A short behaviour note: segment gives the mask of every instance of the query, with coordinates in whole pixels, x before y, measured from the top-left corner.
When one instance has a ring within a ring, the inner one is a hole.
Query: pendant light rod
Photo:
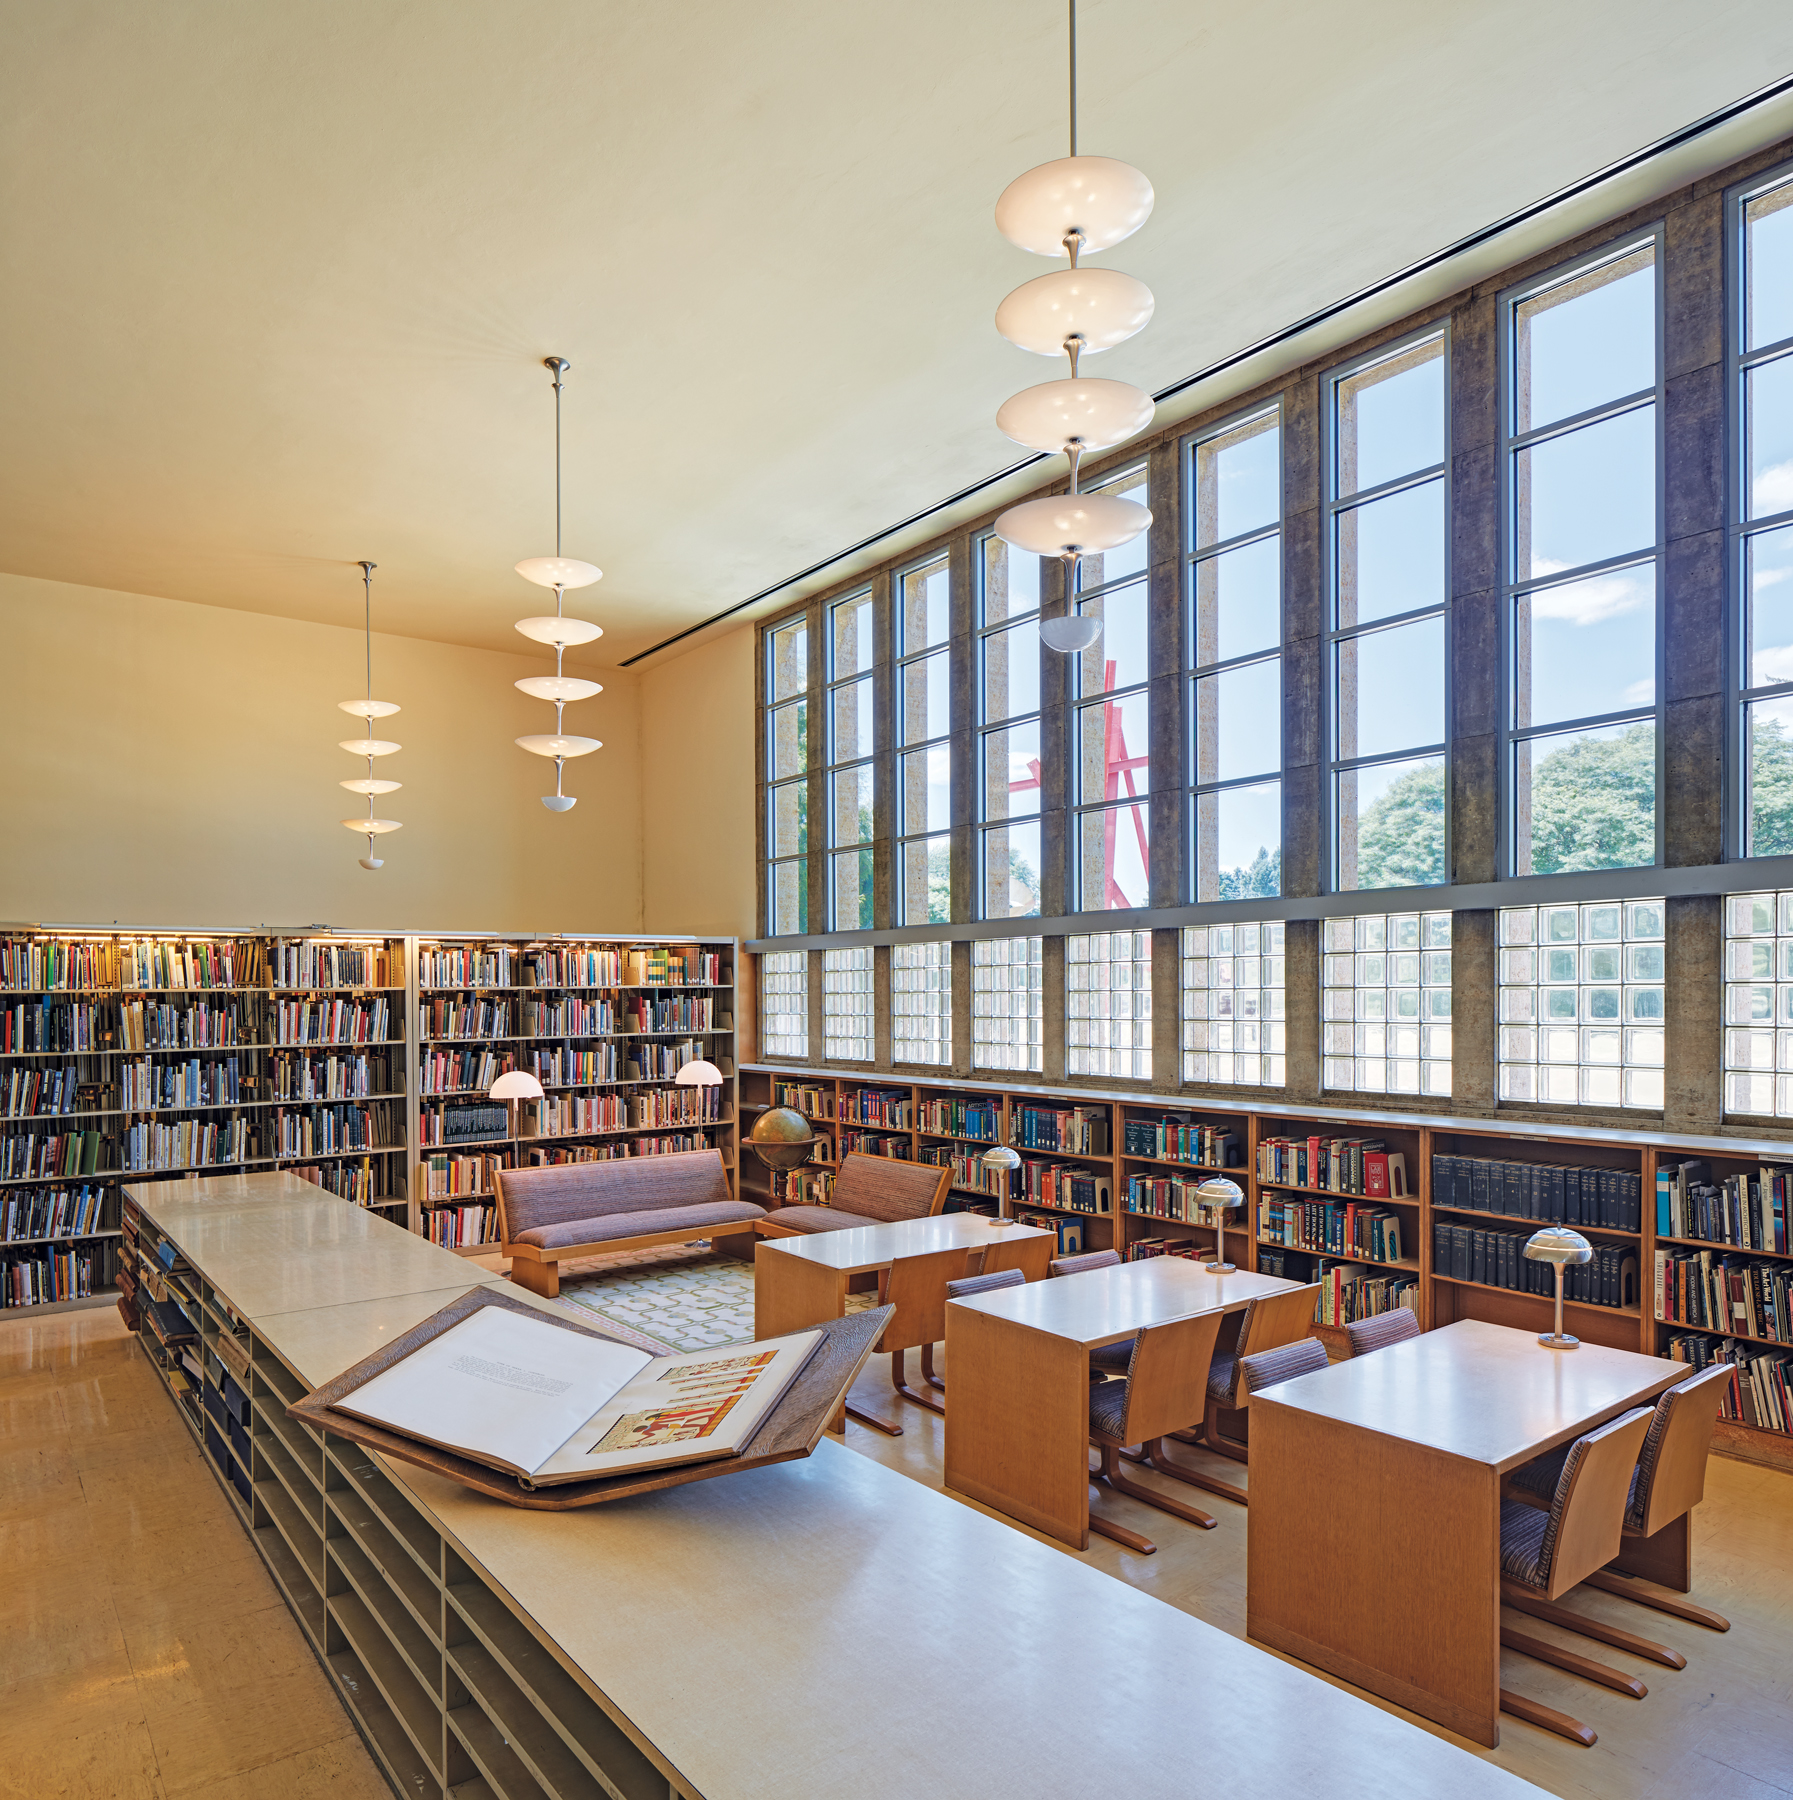
[[[371,671],[371,574],[378,565],[363,558],[358,564],[364,571],[364,633],[366,653],[366,698],[372,700]]]
[[[1076,0],[1068,0],[1069,24],[1069,153],[1074,159],[1078,153],[1077,108],[1077,59]]]
[[[544,365],[552,371],[555,402],[555,455],[556,529],[555,554],[558,559],[562,554],[562,476],[561,409],[562,376],[570,370],[570,362],[557,356],[544,358]]]

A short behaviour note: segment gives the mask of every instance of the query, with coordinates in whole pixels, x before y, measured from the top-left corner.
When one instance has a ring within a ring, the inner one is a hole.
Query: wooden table
[[[1499,1491],[1502,1474],[1655,1396],[1686,1374],[1685,1365],[1585,1343],[1573,1351],[1549,1351],[1530,1332],[1463,1320],[1401,1344],[1265,1390],[1252,1398],[1251,1502],[1248,1544],[1248,1635],[1491,1747],[1499,1742]]]
[[[1215,1276],[1194,1260],[1164,1256],[949,1302],[947,1309],[948,1408],[946,1418],[945,1485],[1082,1551],[1089,1542],[1088,1357],[1091,1349],[1131,1337],[1142,1328],[1210,1313],[1241,1310],[1253,1299],[1289,1290],[1297,1283],[1243,1270]]]
[[[844,1316],[849,1277],[884,1270],[897,1258],[962,1247],[968,1251],[1011,1240],[1054,1236],[1051,1232],[1022,1225],[1001,1226],[982,1214],[959,1212],[759,1241],[755,1251],[755,1338],[765,1338],[802,1330]],[[829,1428],[845,1431],[844,1408]]]

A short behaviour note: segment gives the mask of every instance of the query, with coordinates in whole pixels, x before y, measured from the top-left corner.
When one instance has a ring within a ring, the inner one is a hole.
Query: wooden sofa
[[[751,1232],[766,1213],[757,1204],[732,1198],[720,1151],[710,1150],[501,1170],[496,1175],[501,1252],[511,1259],[510,1279],[542,1297],[556,1296],[561,1260]]]
[[[854,1152],[843,1158],[828,1206],[792,1205],[773,1208],[758,1220],[755,1227],[760,1236],[777,1237],[851,1228],[939,1214],[951,1188],[952,1168]]]

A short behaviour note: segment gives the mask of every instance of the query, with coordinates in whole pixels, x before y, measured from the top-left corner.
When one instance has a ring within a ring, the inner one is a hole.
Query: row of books
[[[1635,1171],[1489,1159],[1437,1154],[1432,1163],[1432,1205],[1478,1211],[1541,1222],[1635,1232],[1641,1230],[1641,1175]]]
[[[1052,1231],[1056,1238],[1053,1257],[1065,1257],[1083,1254],[1085,1249],[1085,1228],[1081,1220],[1061,1218],[1041,1213],[1015,1212],[1013,1215],[1018,1223],[1039,1229]]]
[[[885,1133],[854,1130],[844,1126],[839,1133],[839,1155],[844,1158],[849,1152],[909,1161],[915,1160],[914,1150],[908,1139]]]
[[[718,1084],[704,1086],[655,1088],[628,1095],[549,1095],[524,1107],[524,1135],[545,1136],[584,1132],[607,1132],[677,1125],[700,1125],[721,1123],[723,1088]]]
[[[96,1129],[50,1134],[28,1132],[0,1136],[0,1179],[72,1177],[95,1173],[107,1165],[103,1160],[107,1137]]]
[[[624,1064],[616,1045],[608,1044],[589,1049],[576,1050],[563,1046],[552,1049],[533,1048],[528,1055],[528,1068],[545,1086],[560,1087],[615,1084],[624,1079]],[[482,1086],[488,1089],[492,1082],[487,1079]]]
[[[1304,1282],[1318,1282],[1321,1291],[1316,1299],[1315,1323],[1336,1328],[1403,1307],[1418,1311],[1420,1283],[1411,1275],[1370,1275],[1350,1263],[1332,1263],[1322,1260],[1311,1275],[1291,1263],[1285,1251],[1269,1249],[1259,1251],[1258,1272]]]
[[[266,1077],[268,1096],[276,1100],[316,1101],[359,1098],[402,1090],[404,1083],[402,1071],[395,1074],[389,1054],[382,1052],[317,1056],[290,1052],[271,1056]]]
[[[1778,1352],[1756,1352],[1733,1340],[1686,1334],[1669,1339],[1667,1357],[1698,1369],[1728,1362],[1734,1371],[1732,1382],[1725,1387],[1721,1408],[1722,1416],[1764,1430],[1793,1434],[1793,1356]]]
[[[1276,1136],[1259,1139],[1257,1173],[1261,1180],[1286,1185],[1371,1196],[1395,1197],[1407,1194],[1405,1154],[1387,1152],[1383,1140],[1316,1136],[1302,1138]]]
[[[832,1119],[836,1116],[834,1089],[812,1084],[780,1082],[774,1084],[773,1101],[774,1106],[792,1109],[811,1119]]]
[[[75,1188],[54,1187],[18,1189],[0,1196],[0,1240],[13,1242],[49,1238],[82,1236],[107,1228],[109,1188],[90,1184]]]
[[[953,1186],[985,1193],[1000,1199],[1006,1191],[1012,1194],[1015,1187],[1009,1172],[989,1168],[983,1162],[981,1153],[946,1145],[927,1145],[918,1150],[918,1160],[929,1165],[951,1167]]]
[[[834,1188],[835,1176],[832,1170],[801,1167],[794,1170],[769,1170],[769,1188],[771,1197],[778,1205],[809,1205],[820,1206],[829,1204]]]
[[[1013,1110],[1012,1141],[1016,1147],[1053,1150],[1097,1156],[1110,1153],[1110,1127],[1108,1109],[1076,1107],[1068,1110],[1023,1106]]]
[[[12,1253],[0,1257],[0,1305],[10,1309],[86,1297],[108,1288],[116,1278],[117,1260],[112,1244],[100,1242],[66,1250],[30,1255]]]
[[[116,1028],[109,1006],[87,1002],[54,1002],[44,1000],[31,1004],[20,1002],[0,1009],[0,1054],[47,1052],[88,1052],[112,1047]]]
[[[418,984],[424,988],[507,988],[516,985],[517,954],[507,943],[487,946],[459,946],[418,949]],[[593,952],[588,954],[615,959],[617,952]],[[581,985],[574,983],[541,985]]]
[[[125,939],[117,945],[116,979],[123,989],[210,989],[268,985],[268,961],[262,944],[253,940],[159,939]]]
[[[181,1062],[159,1064],[148,1059],[123,1063],[119,1070],[120,1096],[124,1110],[152,1110],[239,1104],[243,1098],[242,1057],[233,1055],[227,1057],[191,1058]],[[251,1077],[249,1096],[253,1097],[254,1083]]]
[[[1170,1221],[1189,1223],[1211,1223],[1210,1210],[1196,1195],[1197,1182],[1175,1177],[1155,1177],[1134,1174],[1128,1178],[1124,1196],[1124,1208],[1128,1213]]]
[[[75,1066],[19,1065],[10,1070],[0,1088],[0,1112],[7,1118],[46,1117],[96,1110],[104,1106],[108,1096],[100,1086]]]
[[[401,958],[383,945],[276,939],[268,952],[268,967],[272,986],[279,989],[362,988],[391,988],[402,984]]]
[[[1526,1234],[1459,1226],[1439,1221],[1434,1224],[1433,1273],[1453,1279],[1553,1297],[1555,1291],[1553,1265],[1524,1258]],[[1617,1308],[1634,1307],[1638,1301],[1638,1257],[1628,1245],[1596,1244],[1591,1262],[1565,1267],[1565,1298],[1581,1303]]]
[[[1759,1262],[1741,1255],[1702,1251],[1691,1253],[1658,1249],[1655,1256],[1655,1315],[1659,1320],[1793,1345],[1793,1266]]]
[[[426,1234],[431,1243],[451,1249],[498,1243],[497,1209],[493,1206],[475,1205],[447,1205],[426,1210],[423,1217]]]
[[[637,995],[625,1000],[618,1008],[619,1031],[658,1035],[683,1032],[708,1032],[718,1028],[727,1029],[727,1018],[719,1020],[714,1000],[707,996],[687,995],[663,998]]]
[[[646,948],[630,948],[626,954],[625,969],[629,985],[721,985],[725,979],[723,959],[719,953],[704,951],[696,947],[655,946]]]
[[[1042,1162],[1024,1158],[1019,1169],[1013,1172],[1018,1197],[1032,1203],[1081,1213],[1106,1215],[1112,1212],[1112,1189],[1108,1177],[1071,1165]]]
[[[118,1047],[125,1050],[214,1048],[267,1041],[256,1016],[240,1002],[200,1003],[145,1002],[137,999],[119,1007]],[[278,1041],[303,1041],[283,1037]]]
[[[399,1202],[404,1199],[403,1171],[400,1159],[386,1156],[367,1156],[359,1160],[290,1167],[286,1172],[307,1180],[340,1198],[365,1207]]]
[[[612,1035],[632,1028],[621,1016],[617,1007],[608,999],[590,1000],[575,995],[549,1000],[521,1002],[516,1009],[519,1035],[530,1037],[588,1037]],[[507,1004],[498,1009],[501,1017],[508,1016]],[[505,1035],[509,1027],[501,1027],[495,1035]],[[465,1035],[452,1031],[441,1035]]]
[[[1242,1148],[1238,1134],[1232,1130],[1168,1116],[1161,1120],[1126,1119],[1123,1129],[1124,1152],[1129,1155],[1189,1162],[1208,1167],[1224,1168],[1238,1165],[1242,1160]]]
[[[1291,1248],[1324,1255],[1380,1262],[1400,1262],[1403,1258],[1400,1215],[1385,1209],[1302,1199],[1267,1189],[1259,1200],[1258,1237]]]
[[[518,986],[545,988],[700,987],[721,985],[726,978],[722,955],[687,946],[635,948],[550,945],[520,950],[507,944],[443,946],[419,950],[418,983],[423,988],[510,988]]]
[[[173,1169],[275,1158],[400,1148],[402,1127],[398,1102],[390,1101],[363,1105],[348,1103],[279,1107],[267,1113],[163,1122],[134,1121],[120,1135],[122,1166],[127,1169]]]
[[[117,952],[110,940],[61,940],[0,938],[0,989],[21,992],[104,989],[117,986]]]
[[[422,1109],[419,1116],[419,1142],[423,1145],[455,1145],[509,1136],[510,1126],[509,1108],[501,1102],[461,1104]]]
[[[898,1130],[912,1129],[914,1124],[914,1106],[907,1090],[891,1090],[859,1089],[842,1096],[839,1106],[840,1119]]]
[[[926,1132],[993,1144],[999,1141],[1001,1130],[1001,1104],[995,1101],[930,1098],[920,1102],[918,1128]]]
[[[1793,1209],[1793,1168],[1765,1164],[1753,1175],[1742,1171],[1713,1184],[1707,1162],[1695,1159],[1672,1167],[1659,1166],[1656,1178],[1657,1234],[1663,1237],[1700,1240],[1782,1255],[1789,1254],[1789,1211]]]
[[[418,1010],[418,1036],[424,1040],[510,1038],[518,1035],[511,1003],[507,1001],[469,1000],[444,998],[421,1003]],[[595,1031],[564,1035],[595,1035]]]
[[[515,1066],[513,1057],[490,1050],[438,1051],[426,1050],[420,1057],[420,1091],[425,1094],[488,1092],[500,1075]],[[616,1052],[611,1047],[607,1055],[614,1066]]]
[[[1128,1244],[1123,1259],[1128,1263],[1164,1257],[1175,1257],[1195,1261],[1206,1261],[1210,1252],[1190,1240],[1145,1237]]]

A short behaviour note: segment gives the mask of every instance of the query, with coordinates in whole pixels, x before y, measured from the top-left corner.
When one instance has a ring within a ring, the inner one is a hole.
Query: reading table
[[[1247,1614],[1249,1635],[1491,1747],[1499,1742],[1499,1520],[1501,1475],[1656,1395],[1687,1374],[1686,1365],[1586,1343],[1567,1351],[1544,1348],[1534,1333],[1461,1320],[1386,1349],[1266,1389],[1253,1396]]]
[[[1242,1270],[1213,1275],[1191,1258],[1159,1257],[952,1301],[947,1306],[948,1401],[945,1435],[945,1485],[1082,1551],[1089,1545],[1089,1351],[1152,1326],[1208,1313],[1242,1310],[1251,1300],[1294,1288],[1295,1282]]]

